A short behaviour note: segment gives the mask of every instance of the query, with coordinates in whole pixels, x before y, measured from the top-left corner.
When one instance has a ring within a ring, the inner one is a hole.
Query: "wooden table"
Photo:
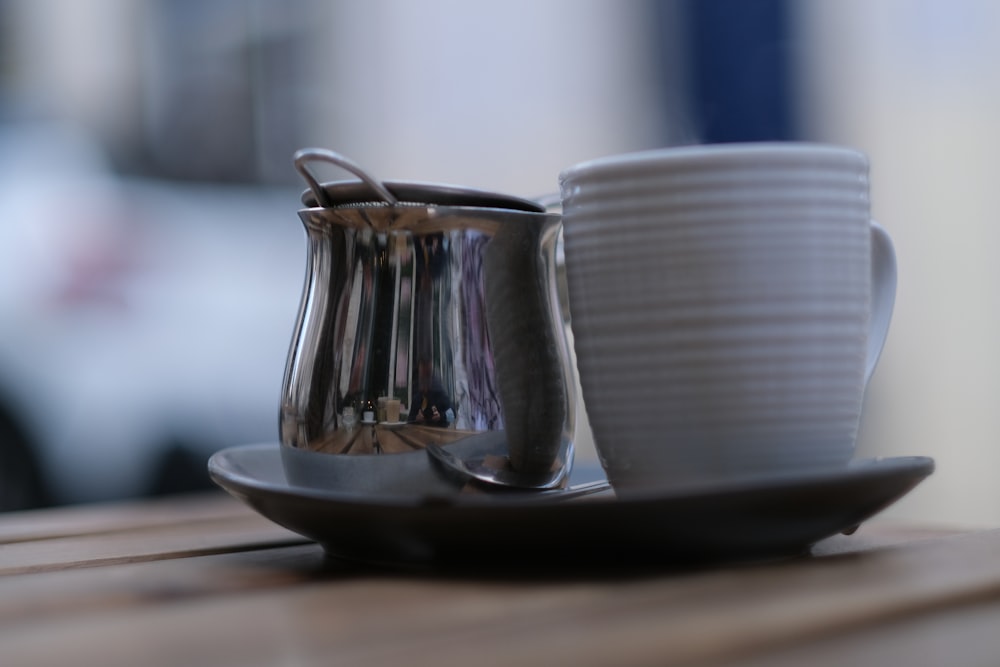
[[[50,510],[0,516],[0,665],[198,666],[401,665],[770,665],[1000,665],[1000,531],[967,532],[900,527],[874,521],[852,536],[838,536],[817,545],[814,556],[782,562],[636,575],[625,572],[568,579],[422,576],[389,572],[325,559],[320,548],[263,519],[226,495],[211,495],[127,504]]]

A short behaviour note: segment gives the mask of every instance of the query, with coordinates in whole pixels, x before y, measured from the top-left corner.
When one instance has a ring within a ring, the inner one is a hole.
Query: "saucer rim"
[[[828,484],[840,484],[851,478],[861,481],[865,478],[907,473],[921,480],[933,474],[936,468],[934,458],[919,455],[854,458],[842,465],[750,475],[715,481],[699,481],[676,486],[670,489],[633,489],[620,496],[603,494],[567,503],[559,503],[550,497],[540,499],[531,492],[518,492],[463,494],[375,494],[357,491],[318,488],[294,484],[285,477],[278,443],[253,443],[227,447],[213,454],[208,461],[208,471],[212,481],[228,492],[249,490],[330,503],[395,508],[447,507],[453,509],[516,508],[557,504],[561,506],[607,504],[622,505],[668,502],[672,500],[705,498],[809,486],[818,487]],[[227,460],[257,453],[268,455],[273,453],[275,469],[284,482],[258,478],[242,472],[227,464]],[[598,477],[586,481],[608,480],[601,470]]]
[[[802,476],[784,476],[776,482],[706,487],[696,491],[620,499],[591,496],[564,502],[493,494],[415,498],[390,498],[298,488],[272,481],[283,478],[278,444],[229,447],[213,457],[209,470],[215,482],[264,517],[322,546],[329,558],[409,571],[483,574],[484,568],[494,573],[543,572],[604,572],[721,563],[758,562],[807,555],[814,544],[838,533],[852,531],[909,493],[933,471],[934,462],[926,457],[892,457],[866,460],[804,480]],[[242,458],[273,473],[269,480],[231,470]]]

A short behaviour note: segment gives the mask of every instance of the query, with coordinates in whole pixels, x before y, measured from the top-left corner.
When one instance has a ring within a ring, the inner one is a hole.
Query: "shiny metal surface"
[[[557,291],[555,253],[561,217],[539,210],[434,203],[434,199],[462,192],[466,202],[497,204],[518,199],[443,186],[404,184],[408,199],[419,195],[426,203],[380,201],[380,192],[353,183],[314,185],[314,200],[332,204],[299,210],[307,235],[306,279],[283,384],[280,414],[282,446],[330,456],[310,457],[309,484],[321,486],[325,468],[335,477],[352,456],[379,456],[391,467],[394,455],[423,451],[429,443],[444,447],[490,431],[505,441],[510,472],[521,473],[525,480],[549,477],[563,484],[571,464],[575,401],[573,379]],[[367,195],[368,201],[350,202],[351,198]]]
[[[493,485],[542,490],[563,489],[569,470],[564,466],[555,466],[537,473],[528,473],[514,470],[506,454],[507,446],[503,431],[483,433],[468,437],[449,447],[427,442],[426,452],[434,462],[440,466],[443,473],[458,483],[464,484],[470,481]],[[567,456],[573,456],[571,450]]]

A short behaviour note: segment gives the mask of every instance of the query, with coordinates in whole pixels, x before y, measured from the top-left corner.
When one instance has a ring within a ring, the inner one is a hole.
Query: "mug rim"
[[[624,174],[632,170],[652,167],[675,168],[680,165],[691,167],[712,165],[729,160],[736,160],[734,166],[746,166],[747,159],[756,162],[763,160],[792,161],[800,164],[804,161],[816,164],[836,164],[861,170],[868,170],[869,162],[867,155],[859,150],[843,145],[817,142],[783,141],[697,144],[667,147],[609,155],[581,162],[567,168],[560,173],[559,180],[561,184],[583,177]]]

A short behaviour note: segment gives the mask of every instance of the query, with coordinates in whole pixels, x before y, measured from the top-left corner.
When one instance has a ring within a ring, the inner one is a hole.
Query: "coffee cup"
[[[681,147],[606,157],[573,166],[560,175],[569,299],[581,386],[599,457],[616,492],[626,494],[846,465],[853,456],[865,390],[884,344],[895,298],[896,268],[892,242],[886,231],[870,219],[868,159],[850,148],[818,144],[779,142]]]
[[[384,416],[383,421],[391,423],[396,423],[400,421],[401,401],[398,399],[390,397],[385,397],[384,403],[380,397],[380,408],[384,410]]]

